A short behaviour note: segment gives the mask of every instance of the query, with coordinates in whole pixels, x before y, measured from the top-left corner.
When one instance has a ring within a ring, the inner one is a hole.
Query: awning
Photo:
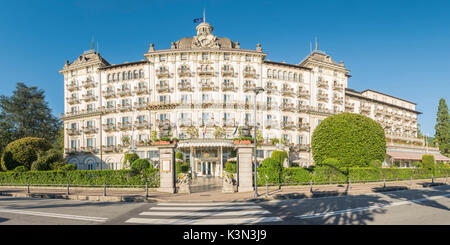
[[[446,157],[439,153],[430,153],[410,152],[390,151],[389,152],[388,150],[386,154],[396,160],[414,160],[421,161],[423,155],[433,155],[435,159],[435,161],[439,161],[450,162],[450,158]]]
[[[233,148],[234,144],[232,140],[224,140],[216,139],[218,140],[210,139],[194,139],[192,140],[183,140],[179,142],[178,141],[177,147],[181,148],[198,147],[226,147]]]

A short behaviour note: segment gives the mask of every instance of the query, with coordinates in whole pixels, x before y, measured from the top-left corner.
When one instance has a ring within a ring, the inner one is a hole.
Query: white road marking
[[[230,206],[236,206],[249,205],[253,205],[256,203],[250,202],[236,202],[234,203],[218,202],[215,203],[213,202],[209,203],[159,203],[156,205],[161,206],[225,206],[223,205]]]
[[[173,206],[167,207],[153,207],[149,210],[181,210],[190,211],[209,210],[227,210],[246,209],[261,209],[261,207],[259,206],[254,205],[252,206],[229,206],[231,207],[225,206],[219,206],[209,207],[211,206],[205,207],[199,207],[201,206],[193,207],[189,206],[185,207],[171,207]]]
[[[204,216],[236,216],[251,215],[255,215],[270,214],[270,212],[266,210],[245,210],[243,211],[224,211],[202,212],[143,212],[139,214],[141,215],[158,216],[166,216],[170,217],[181,216],[199,216],[197,217]]]
[[[427,198],[422,198],[414,200],[407,201],[403,201],[386,204],[377,205],[365,207],[362,207],[351,209],[342,210],[329,212],[325,212],[312,214],[308,214],[296,216],[295,217],[303,219],[317,218],[320,217],[332,216],[347,213],[359,212],[368,210],[398,206],[421,202],[429,200],[435,200],[450,196],[450,194],[445,194],[445,195],[429,197]]]
[[[158,225],[164,224],[181,225],[214,225],[237,224],[250,224],[270,222],[279,222],[283,220],[278,217],[251,217],[249,218],[235,218],[213,219],[168,219],[164,218],[160,219],[140,218],[132,218],[126,221],[126,223],[151,224]]]
[[[39,216],[46,217],[59,218],[77,220],[89,221],[100,222],[105,222],[108,218],[99,217],[81,216],[75,215],[63,214],[49,213],[32,211],[22,210],[4,208],[0,208],[0,213],[9,213],[27,215]]]
[[[159,203],[156,207],[151,207],[148,211],[140,213],[138,217],[128,219],[125,223],[148,224],[152,224],[157,225],[161,224],[198,225],[250,224],[284,221],[279,217],[269,217],[270,212],[251,202],[247,202],[245,203]]]

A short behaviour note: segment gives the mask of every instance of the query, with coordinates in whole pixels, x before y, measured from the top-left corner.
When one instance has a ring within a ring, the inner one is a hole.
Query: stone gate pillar
[[[158,145],[160,160],[160,186],[157,190],[161,192],[176,193],[176,183],[175,160],[175,152],[176,144],[169,144],[167,145]]]
[[[247,192],[252,191],[254,190],[253,186],[252,159],[253,145],[249,144],[238,144],[237,146],[236,144],[237,151],[237,155],[239,163],[238,164],[238,181],[239,185],[238,188],[238,192]]]

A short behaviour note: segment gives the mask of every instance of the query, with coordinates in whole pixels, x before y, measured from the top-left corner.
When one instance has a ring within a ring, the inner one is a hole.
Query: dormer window
[[[208,53],[202,53],[202,60],[208,60],[209,58],[209,57]]]
[[[159,58],[159,62],[165,62],[166,61],[166,57],[164,55],[160,55]]]

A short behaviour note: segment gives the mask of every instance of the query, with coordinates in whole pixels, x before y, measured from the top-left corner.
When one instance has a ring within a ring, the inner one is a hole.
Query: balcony
[[[132,129],[132,127],[131,123],[128,122],[123,124],[119,122],[117,128],[122,131],[127,131]]]
[[[297,129],[300,131],[308,131],[310,130],[310,126],[309,123],[299,123]]]
[[[103,97],[107,99],[110,98],[114,98],[116,97],[116,93],[112,90],[108,90],[103,92]]]
[[[317,95],[317,100],[322,101],[323,101],[327,102],[328,100],[328,94],[324,93],[320,93],[318,94]]]
[[[113,145],[105,146],[103,144],[102,148],[103,152],[117,152],[119,151],[119,147],[118,149],[117,147]]]
[[[280,107],[281,110],[284,111],[294,111],[295,109],[294,104],[292,103],[282,103]]]
[[[184,83],[179,82],[178,85],[178,89],[181,91],[193,91],[192,87],[190,82],[182,82]]]
[[[157,92],[161,93],[166,92],[170,92],[170,89],[168,84],[167,83],[164,83],[160,84],[156,84],[156,88]]]
[[[117,107],[120,112],[122,112],[131,111],[132,109],[131,105],[130,104],[120,105],[122,104],[117,104]]]
[[[135,86],[134,89],[134,91],[136,95],[149,94],[149,90],[148,90],[147,86],[140,86],[142,87]]]
[[[84,88],[95,87],[95,82],[93,80],[87,79],[89,80],[82,81],[82,85]]]
[[[204,91],[213,91],[217,89],[218,88],[214,87],[214,82],[209,82],[211,83],[202,83],[201,86],[201,90]]]
[[[292,88],[286,87],[282,87],[281,92],[282,96],[291,96],[291,98],[294,94],[294,89]]]
[[[264,122],[264,126],[266,129],[277,128],[278,124],[278,122],[274,120],[265,120]]]
[[[271,110],[277,107],[277,103],[273,102],[271,103],[267,102],[266,105],[267,110]]]
[[[79,104],[80,102],[80,100],[78,98],[74,97],[68,97],[70,98],[66,98],[67,102],[67,103],[72,105],[75,104]]]
[[[72,91],[79,90],[78,84],[75,82],[71,82],[67,84],[66,83],[66,87],[68,91]]]
[[[222,83],[222,91],[234,91],[237,89],[234,86],[234,82],[230,82],[232,83]]]
[[[82,129],[83,133],[88,134],[93,134],[97,132],[97,128],[96,128],[92,126],[85,126],[87,127],[82,127]]]
[[[214,71],[212,67],[201,69],[200,66],[197,70],[197,74],[200,76],[210,76],[214,75]]]
[[[157,69],[156,72],[157,77],[160,78],[169,78],[170,74],[168,69]]]
[[[188,127],[192,126],[192,121],[189,117],[189,119],[184,119],[180,120],[179,125],[179,127]]]
[[[256,78],[256,70],[254,69],[244,69],[243,74],[244,78]]]
[[[234,127],[236,126],[235,121],[234,119],[227,119],[223,118],[222,121],[222,126],[225,127]]]
[[[338,91],[343,90],[343,86],[344,88],[343,84],[335,83],[333,85],[333,90],[340,90]]]
[[[223,77],[233,77],[234,73],[234,69],[233,68],[226,70],[225,71],[223,67],[222,69],[221,74]]]
[[[80,135],[81,133],[81,131],[79,129],[75,128],[67,128],[66,130],[68,135],[72,136],[75,135]]]
[[[116,107],[112,106],[105,106],[107,107],[103,107],[103,111],[106,113],[115,113],[116,111]]]
[[[245,83],[243,86],[243,91],[246,92],[247,92],[255,88],[255,84],[253,83]]]
[[[299,89],[296,94],[298,98],[309,98],[310,94],[309,96],[309,91],[307,90]]]
[[[334,96],[333,99],[333,103],[338,104],[342,104],[343,102],[343,97],[338,96]]]
[[[148,104],[146,103],[140,103],[134,102],[134,108],[136,108],[136,110],[146,110],[148,106]]]
[[[117,90],[117,95],[120,97],[124,97],[131,96],[132,94],[130,89],[128,88],[123,89],[123,90],[119,88]]]
[[[69,148],[65,148],[64,151],[68,154],[75,154],[81,151],[80,150],[80,149],[76,147],[71,147]]]
[[[282,121],[280,124],[281,129],[286,130],[291,130],[295,128],[295,125],[293,121]]]
[[[96,153],[100,150],[99,149],[92,146],[89,146],[85,147],[81,147],[81,151],[87,153]]]
[[[278,92],[278,90],[277,86],[267,85],[266,84],[265,88],[264,88],[266,93],[269,94],[273,94]]]
[[[361,105],[360,108],[360,112],[363,112],[370,113],[371,107],[368,105]]]
[[[102,127],[103,125],[103,129],[105,132],[109,132],[116,131],[116,125],[112,123],[108,124],[103,124]]]
[[[323,88],[327,89],[329,88],[328,83],[328,81],[320,80],[318,80],[317,85],[319,88]]]
[[[144,120],[145,121],[139,122],[140,121],[135,121],[135,128],[138,129],[150,129],[151,125],[151,124]]]
[[[87,102],[92,101],[98,100],[97,99],[98,97],[93,94],[86,94],[84,95],[83,96],[83,100]]]
[[[191,70],[189,68],[185,69],[178,68],[177,73],[178,71],[178,76],[181,77],[189,77],[193,74],[191,74]]]
[[[206,127],[204,126],[209,127],[214,127],[216,125],[214,120],[201,120],[200,125],[202,127]]]

